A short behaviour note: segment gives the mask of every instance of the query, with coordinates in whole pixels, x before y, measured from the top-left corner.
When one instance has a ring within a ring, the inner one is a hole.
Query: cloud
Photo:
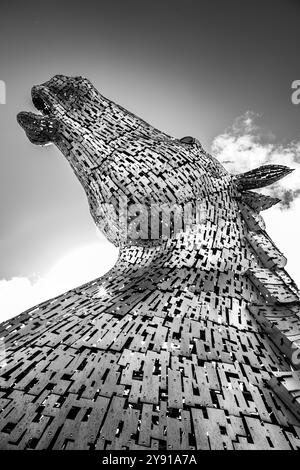
[[[280,204],[274,206],[270,209],[261,213],[266,223],[267,232],[277,246],[288,259],[286,269],[295,282],[300,286],[299,252],[300,229],[300,225],[298,222],[300,218],[300,198],[296,198],[288,210],[282,210],[279,205]]]
[[[12,317],[43,301],[56,296],[84,283],[92,280],[104,274],[115,264],[118,254],[118,250],[108,242],[104,241],[98,243],[94,243],[80,248],[68,254],[59,260],[49,271],[44,277],[37,277],[33,280],[23,277],[14,277],[8,280],[4,279],[0,281],[0,322]]]
[[[279,206],[282,209],[292,208],[295,199],[300,198],[300,140],[294,141],[286,145],[275,142],[275,136],[270,133],[266,133],[262,128],[257,125],[260,116],[252,112],[248,111],[242,116],[236,119],[232,126],[227,129],[213,140],[212,147],[212,154],[217,157],[232,174],[242,173],[255,168],[261,165],[272,164],[278,164],[287,166],[296,170],[278,182],[259,191],[268,195],[280,198],[281,202]]]

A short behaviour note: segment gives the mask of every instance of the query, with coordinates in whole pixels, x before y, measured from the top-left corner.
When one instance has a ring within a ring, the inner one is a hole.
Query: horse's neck
[[[202,223],[193,225],[173,238],[162,242],[144,242],[137,246],[128,245],[121,248],[119,259],[112,273],[105,279],[105,283],[122,284],[129,284],[137,290],[147,290],[163,292],[162,285],[167,286],[171,296],[176,292],[190,292],[198,295],[216,296],[229,304],[228,309],[237,308],[231,303],[232,298],[241,303],[245,302],[250,305],[271,305],[275,303],[299,302],[298,290],[284,269],[286,259],[274,244],[266,232],[263,220],[257,212],[233,200],[230,207],[228,219],[220,217],[221,209],[215,206],[214,212],[211,207],[206,219]],[[165,297],[159,294],[157,299],[163,302]]]
[[[153,289],[161,290],[161,284],[168,285],[169,292],[182,291],[197,293],[204,292],[213,292],[225,297],[229,295],[228,286],[235,285],[236,297],[241,297],[244,285],[242,281],[245,277],[245,273],[251,265],[252,260],[250,251],[246,249],[245,235],[239,211],[236,209],[235,217],[232,211],[232,218],[216,220],[216,214],[211,213],[203,223],[191,226],[184,231],[176,234],[174,238],[161,242],[143,242],[138,245],[128,245],[121,248],[119,259],[109,279],[115,284],[117,278],[122,283],[134,283],[137,290],[146,283]]]

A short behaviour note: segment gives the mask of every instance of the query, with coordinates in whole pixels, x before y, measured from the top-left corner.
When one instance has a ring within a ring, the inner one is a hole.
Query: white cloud
[[[299,239],[300,241],[300,225],[298,222],[300,218],[300,198],[296,198],[288,210],[283,210],[278,206],[274,206],[270,209],[261,213],[266,223],[266,228],[269,235],[288,260],[287,264],[285,268],[290,275],[300,287]]]
[[[26,277],[14,277],[9,280],[0,280],[0,322],[12,317],[37,304],[52,297],[63,293],[70,289],[92,280],[104,274],[115,264],[118,254],[118,250],[108,242],[104,241],[82,247],[66,255],[55,264],[44,277],[39,277],[32,281]]]
[[[287,208],[291,205],[292,201],[300,196],[300,140],[292,142],[286,145],[275,142],[275,136],[269,133],[265,133],[257,124],[259,116],[249,111],[242,116],[236,119],[233,125],[220,135],[215,138],[212,144],[212,152],[225,167],[233,174],[242,173],[262,165],[271,164],[285,165],[296,170],[278,182],[269,187],[264,188],[259,192],[283,199],[280,205],[283,208]]]

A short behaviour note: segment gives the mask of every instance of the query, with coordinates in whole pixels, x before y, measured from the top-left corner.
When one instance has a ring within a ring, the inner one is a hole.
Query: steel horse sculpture
[[[198,140],[187,136],[179,140],[161,132],[100,94],[86,78],[57,75],[47,82],[32,89],[32,100],[40,114],[21,112],[18,121],[33,144],[54,143],[66,158],[86,192],[92,217],[108,239],[120,249],[117,263],[106,275],[41,304],[0,325],[0,336],[5,345],[5,362],[0,370],[0,449],[300,449],[300,382],[299,378],[300,316],[299,290],[284,268],[286,260],[267,234],[261,212],[279,201],[251,190],[271,184],[292,171],[282,166],[264,166],[240,175],[230,175],[218,161],[204,150]]]

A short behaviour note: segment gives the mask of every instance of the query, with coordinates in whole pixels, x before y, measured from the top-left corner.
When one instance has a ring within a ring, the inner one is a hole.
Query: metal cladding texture
[[[62,151],[86,191],[92,215],[96,223],[113,243],[120,246],[120,255],[115,267],[105,275],[32,308],[0,325],[0,337],[3,345],[0,374],[0,449],[300,449],[299,355],[300,339],[300,309],[298,289],[284,268],[286,260],[267,234],[260,212],[278,201],[247,190],[276,180],[284,171],[277,167],[257,170],[240,178],[233,177],[192,138],[175,139],[161,132],[102,96],[86,79],[57,76],[33,90],[34,102],[50,121],[57,123],[56,132],[47,137]],[[45,128],[33,128],[33,119],[28,120],[22,112],[20,122],[35,143],[45,142]],[[176,208],[176,216],[166,219],[171,209]],[[128,203],[120,208],[120,198]]]

